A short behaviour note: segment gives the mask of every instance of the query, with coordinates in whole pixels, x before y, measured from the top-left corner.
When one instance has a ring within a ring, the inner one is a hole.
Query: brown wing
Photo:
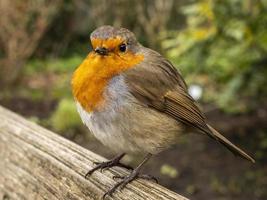
[[[152,57],[146,60],[141,64],[130,70],[125,73],[126,81],[129,87],[131,92],[138,100],[146,105],[165,113],[182,122],[188,125],[192,126],[201,130],[205,132],[206,128],[208,130],[205,120],[205,118],[191,97],[187,92],[187,87],[181,75],[174,67],[170,62],[165,59],[160,55],[152,51],[148,56]]]
[[[170,115],[179,121],[181,121],[188,125],[198,129],[206,133],[210,136],[213,136],[209,134],[209,129],[206,124],[206,121],[204,116],[200,110],[194,102],[194,101],[190,95],[180,87],[178,85],[175,90],[176,91],[170,91],[165,94],[164,97],[165,103],[164,101],[165,108],[164,112]]]
[[[193,127],[201,131],[222,144],[236,155],[240,156],[255,163],[254,158],[252,158],[239,148],[233,144],[209,125],[207,124],[203,114],[197,106],[191,96],[187,92],[187,88],[183,79],[177,70],[166,60],[158,54],[152,51],[151,50],[150,57],[137,66],[125,72],[125,80],[132,94],[143,104],[159,111],[167,114],[177,120],[191,127]]]
[[[176,119],[185,123],[186,124],[196,128],[207,134],[207,135],[213,139],[214,139],[223,145],[233,153],[237,155],[254,163],[255,161],[254,159],[247,154],[241,149],[233,144],[226,138],[213,128],[209,125],[207,124],[205,119],[202,113],[199,109],[195,104],[193,99],[181,88],[178,86],[175,91],[171,91],[167,93],[164,97],[165,101],[165,108],[164,112],[172,116]]]

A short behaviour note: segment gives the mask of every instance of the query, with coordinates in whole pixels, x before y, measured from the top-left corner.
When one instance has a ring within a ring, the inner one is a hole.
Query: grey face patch
[[[134,44],[137,43],[136,37],[135,36],[132,32],[125,28],[118,28],[110,26],[101,26],[93,31],[90,36],[91,40],[94,39],[101,39],[105,40],[111,38],[121,37],[123,39],[128,43],[130,44]]]

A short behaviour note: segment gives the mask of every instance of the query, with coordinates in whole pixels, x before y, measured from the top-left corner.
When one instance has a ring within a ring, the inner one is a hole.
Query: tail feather
[[[231,151],[233,153],[236,155],[248,160],[254,163],[255,163],[255,161],[252,157],[247,154],[242,150],[236,146],[227,139],[217,131],[209,125],[207,123],[208,129],[209,127],[210,132],[208,133],[205,131],[207,134],[218,141]]]

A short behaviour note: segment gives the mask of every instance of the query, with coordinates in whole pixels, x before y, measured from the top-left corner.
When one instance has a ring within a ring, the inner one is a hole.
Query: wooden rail
[[[0,200],[37,200],[41,199],[52,200],[56,199],[69,200],[74,200],[101,199],[104,192],[108,190],[115,182],[112,178],[113,175],[124,175],[128,173],[125,169],[115,167],[111,170],[107,170],[103,172],[96,171],[87,181],[84,177],[87,171],[94,166],[93,162],[106,160],[104,158],[77,145],[72,142],[67,140],[52,132],[47,130],[0,106]],[[114,193],[113,197],[108,197],[105,199],[118,199],[122,200],[131,199],[137,200],[141,199],[158,200],[162,199],[185,200],[187,199],[157,184],[144,180],[137,180],[130,184],[124,190]]]

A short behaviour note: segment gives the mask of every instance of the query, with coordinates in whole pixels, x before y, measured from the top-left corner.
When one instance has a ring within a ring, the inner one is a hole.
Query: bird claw
[[[141,178],[149,180],[153,180],[157,182],[157,179],[152,176],[139,174],[139,172],[142,166],[143,165],[147,162],[152,155],[153,154],[148,153],[145,157],[143,161],[133,170],[132,171],[129,175],[125,176],[116,175],[114,176],[113,177],[114,180],[118,178],[123,180],[118,182],[109,190],[102,196],[102,199],[105,199],[106,196],[112,196],[115,191],[120,187],[120,190],[124,188],[127,184],[131,182],[137,178]],[[85,178],[90,175],[96,170],[99,169],[101,170],[105,168],[109,168],[114,166],[118,166],[123,167],[128,169],[132,169],[131,167],[120,163],[121,158],[126,154],[124,153],[120,155],[109,161],[101,163],[98,163],[98,165],[87,173],[85,176]]]
[[[126,176],[116,175],[112,176],[113,180],[118,179],[123,179],[117,183],[107,192],[103,195],[103,199],[107,196],[112,196],[115,191],[119,188],[120,192],[123,188],[125,188],[127,184],[138,178],[149,180],[151,180],[157,183],[158,183],[158,180],[154,177],[150,175],[142,174],[141,174],[137,171],[134,170],[132,173]]]
[[[104,170],[105,172],[106,167],[102,167],[104,168],[100,168],[100,169],[101,174]]]
[[[137,177],[139,178],[147,180],[150,180],[156,183],[158,183],[157,177],[156,179],[154,176],[143,174],[141,174]]]
[[[156,178],[153,176],[145,174],[138,174],[138,177],[136,178],[141,178],[142,179],[154,181],[155,183],[159,183],[158,182],[157,178]],[[118,179],[122,179],[126,177],[119,175],[115,175],[111,178],[114,180]]]
[[[93,163],[94,165],[98,165],[102,163],[103,162],[94,161]]]
[[[117,166],[127,169],[132,171],[133,169],[134,171],[133,167],[130,166],[119,162]]]
[[[93,172],[99,169],[102,173],[103,171],[112,167],[117,166],[122,167],[128,169],[133,169],[133,168],[127,165],[120,163],[120,161],[125,154],[122,154],[112,159],[105,162],[94,162],[94,163],[96,166],[92,169],[86,173],[85,178],[89,177],[89,176],[94,173]]]
[[[120,175],[115,175],[111,178],[114,180],[119,179],[123,179],[125,177]]]
[[[124,177],[120,176],[114,176],[113,178],[114,180],[114,177],[121,178],[123,178],[123,180],[122,180],[114,185],[114,186],[103,195],[103,199],[105,199],[105,197],[110,196],[112,196],[115,191],[120,187],[120,190],[122,190],[125,186],[136,178],[137,178],[136,173],[133,172],[129,175]]]
[[[105,170],[106,170],[115,166],[118,166],[118,163],[117,162],[113,162],[113,160],[108,161],[99,163],[94,163],[97,164],[93,169],[89,170],[85,176],[85,178],[86,178],[93,174],[93,172],[99,169],[101,173]]]

